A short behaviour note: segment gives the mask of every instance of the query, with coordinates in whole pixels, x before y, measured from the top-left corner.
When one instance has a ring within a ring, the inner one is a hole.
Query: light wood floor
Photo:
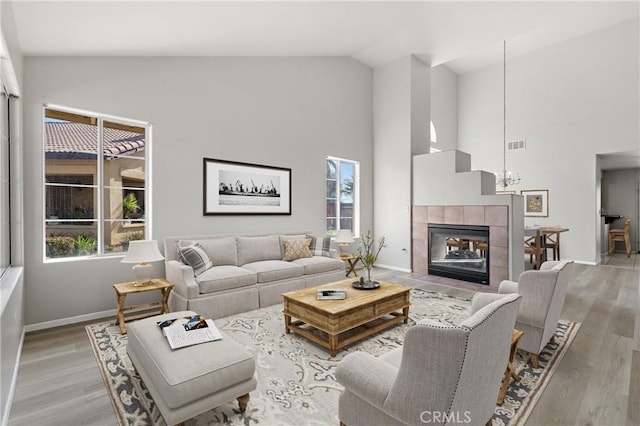
[[[561,318],[582,322],[582,327],[528,421],[526,425],[640,425],[640,273],[639,269],[573,264],[571,282]],[[85,331],[84,323],[26,334],[17,385],[8,425],[117,425],[116,420]],[[390,271],[376,270],[374,275],[379,279],[390,279],[394,277],[418,287],[463,296],[471,294],[466,284],[456,289],[439,284],[429,284],[410,275]]]

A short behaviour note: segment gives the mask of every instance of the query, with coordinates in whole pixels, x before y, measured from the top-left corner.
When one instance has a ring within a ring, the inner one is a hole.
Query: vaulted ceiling
[[[413,53],[432,66],[444,64],[459,73],[502,61],[502,40],[507,40],[509,56],[516,56],[570,38],[640,16],[638,1],[584,1],[490,1],[415,1],[411,2],[383,1],[312,2],[298,1],[273,2],[213,1],[56,1],[11,0],[22,52],[26,56],[349,56],[371,67],[378,67]]]

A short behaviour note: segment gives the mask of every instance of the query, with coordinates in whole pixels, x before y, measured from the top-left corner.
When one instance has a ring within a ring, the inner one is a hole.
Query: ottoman
[[[255,363],[252,354],[240,344],[221,331],[224,339],[172,350],[156,322],[169,319],[195,315],[193,311],[181,311],[148,318],[130,323],[128,327],[127,353],[150,393],[168,425],[177,424],[216,407],[227,401],[238,399],[240,411],[244,411],[249,400],[249,392],[256,388]]]

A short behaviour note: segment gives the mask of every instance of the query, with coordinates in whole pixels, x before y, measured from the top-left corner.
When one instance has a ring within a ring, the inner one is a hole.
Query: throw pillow
[[[213,265],[212,261],[203,247],[198,242],[184,246],[178,245],[178,257],[181,262],[192,267],[194,272],[194,276],[197,277],[205,271],[212,267]]]
[[[301,239],[299,240],[285,240],[283,241],[285,252],[282,260],[286,261],[290,261],[295,260],[301,258],[307,258],[313,256],[309,248],[310,242],[311,244],[311,239]]]
[[[311,242],[309,248],[314,256],[319,256],[332,257],[330,250],[331,237],[311,237]]]

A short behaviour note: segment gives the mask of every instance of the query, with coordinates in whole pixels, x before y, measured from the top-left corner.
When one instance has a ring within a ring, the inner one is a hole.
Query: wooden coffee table
[[[402,322],[407,323],[410,303],[410,287],[380,281],[380,288],[372,290],[358,290],[351,287],[352,279],[333,283],[284,293],[284,307],[285,333],[294,332],[328,349],[332,357],[336,356],[337,350],[373,334]],[[328,289],[345,289],[347,298],[343,300],[318,300],[316,296],[319,288]],[[325,332],[326,337],[312,328]],[[340,334],[352,331],[341,338]],[[292,322],[292,316],[298,320]]]

